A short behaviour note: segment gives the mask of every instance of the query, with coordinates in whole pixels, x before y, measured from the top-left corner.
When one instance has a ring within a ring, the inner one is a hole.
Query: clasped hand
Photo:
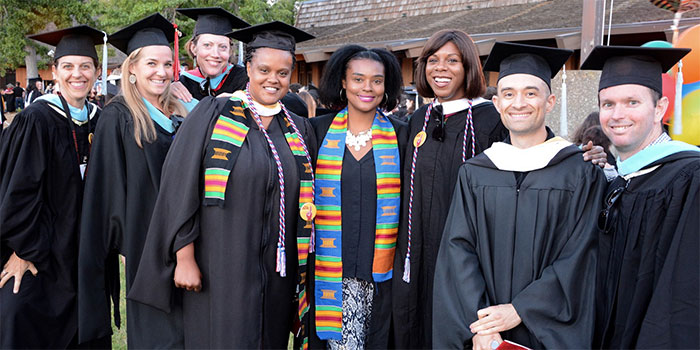
[[[499,333],[505,331],[509,330],[517,326],[522,322],[520,317],[512,304],[502,304],[493,306],[476,311],[479,319],[470,325],[470,330],[474,335],[472,339],[473,349],[478,350],[490,350],[492,341],[496,341],[500,344],[502,340]]]

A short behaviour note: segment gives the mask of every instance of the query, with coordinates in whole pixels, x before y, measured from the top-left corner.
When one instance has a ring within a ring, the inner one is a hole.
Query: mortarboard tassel
[[[174,31],[175,31],[174,40],[174,81],[178,81],[179,79],[180,70],[179,53],[179,37],[181,33],[178,29],[178,28],[177,24],[173,23]]]
[[[240,41],[238,43],[238,65],[243,66],[245,66],[244,61],[244,52],[243,43],[244,42]]]
[[[107,33],[103,31],[104,36],[103,39],[103,46],[102,69],[102,80],[101,84],[102,88],[102,94],[106,99],[107,93],[107,80],[108,58],[108,52],[107,43],[108,37]]]
[[[682,92],[683,81],[682,68],[682,59],[678,63],[678,70],[676,78],[676,84],[674,106],[673,132],[674,135],[678,135],[682,134],[682,97],[683,99]]]

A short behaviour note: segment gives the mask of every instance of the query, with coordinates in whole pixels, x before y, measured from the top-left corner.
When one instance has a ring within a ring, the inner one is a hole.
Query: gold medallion
[[[418,148],[422,146],[425,142],[427,138],[427,135],[425,131],[420,131],[415,137],[413,141],[413,144],[415,148]]]
[[[317,208],[316,207],[313,203],[307,202],[302,205],[300,209],[300,214],[301,218],[307,222],[307,225],[310,229],[310,225],[312,221],[315,217],[317,212]]]

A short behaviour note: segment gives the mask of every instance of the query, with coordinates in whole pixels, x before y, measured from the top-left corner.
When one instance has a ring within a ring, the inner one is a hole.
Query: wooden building
[[[582,21],[585,6],[597,5],[602,8],[604,1],[598,0],[311,0],[302,2],[296,18],[296,26],[317,35],[317,39],[301,43],[297,47],[298,68],[294,79],[303,85],[311,83],[318,85],[324,64],[335,50],[344,45],[353,43],[369,47],[384,47],[395,53],[402,63],[404,83],[408,86],[412,81],[414,61],[419,55],[428,37],[439,30],[451,28],[463,30],[473,38],[483,59],[487,56],[495,41],[508,41],[562,48],[575,49],[576,53],[567,64],[567,69],[578,69],[580,62],[580,53],[582,45]],[[656,7],[647,0],[608,0],[605,5],[605,36],[611,30],[611,45],[639,45],[652,40],[662,40],[671,41],[673,13]],[[684,13],[680,26],[680,30],[700,23],[700,9]],[[612,26],[608,27],[611,1],[613,5]]]

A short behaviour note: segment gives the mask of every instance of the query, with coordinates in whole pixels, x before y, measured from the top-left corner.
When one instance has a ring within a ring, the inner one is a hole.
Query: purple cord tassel
[[[286,277],[286,258],[285,247],[278,243],[277,250],[276,268],[276,272],[279,272],[281,277]]]
[[[314,253],[315,251],[315,228],[313,225],[314,225],[312,222],[311,235],[310,233],[309,248],[309,253]]]
[[[407,283],[410,283],[410,257],[407,253],[404,263],[404,266],[403,281]]]

